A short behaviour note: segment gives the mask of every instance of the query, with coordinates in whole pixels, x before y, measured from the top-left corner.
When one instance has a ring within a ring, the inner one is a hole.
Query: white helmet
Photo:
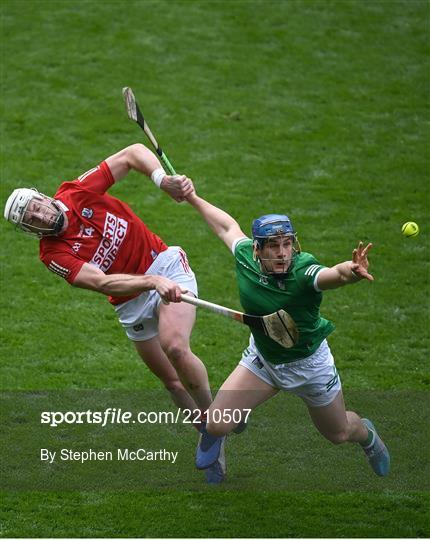
[[[56,235],[61,229],[64,223],[64,214],[57,202],[53,199],[39,192],[34,188],[19,188],[14,190],[7,200],[4,211],[4,218],[22,230],[40,237],[48,235]],[[24,217],[29,204],[33,199],[37,199],[41,201],[50,201],[48,203],[44,202],[44,206],[53,206],[57,211],[57,216],[52,221],[52,225],[43,228],[25,224]]]

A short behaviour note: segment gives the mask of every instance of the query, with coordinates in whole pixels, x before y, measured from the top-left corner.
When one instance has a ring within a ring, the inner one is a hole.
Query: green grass
[[[428,525],[425,515],[428,505],[428,496],[418,492],[377,494],[377,493],[360,494],[344,492],[336,495],[324,493],[280,493],[275,495],[262,492],[255,493],[227,494],[209,493],[205,495],[160,493],[150,491],[139,496],[134,493],[117,495],[103,492],[94,494],[82,493],[49,493],[42,496],[38,493],[10,494],[4,502],[4,516],[14,515],[16,508],[20,508],[22,517],[18,531],[20,536],[38,537],[41,530],[50,537],[64,536],[75,537],[78,530],[83,537],[141,537],[145,533],[151,537],[155,530],[160,537],[189,537],[191,531],[193,537],[236,537],[240,536],[261,538],[272,537],[354,537],[359,538],[386,537],[424,537],[428,535]],[[14,532],[6,527],[5,534],[10,537]],[[53,515],[62,515],[61,524]],[[176,516],[176,522],[172,525],[171,516]],[[372,510],[366,513],[364,509]]]
[[[202,474],[195,471],[192,456],[197,439],[186,420],[177,422],[94,425],[64,423],[51,427],[38,421],[42,411],[103,411],[109,407],[132,412],[135,419],[139,411],[161,411],[174,413],[166,392],[147,390],[143,391],[64,391],[9,393],[3,396],[1,422],[5,442],[0,449],[0,468],[3,487],[12,490],[86,490],[141,491],[145,489],[202,491]],[[328,493],[351,491],[365,493],[373,491],[424,491],[430,489],[430,469],[425,453],[429,440],[427,429],[430,417],[426,409],[428,395],[424,392],[358,391],[348,390],[348,405],[361,414],[374,418],[383,437],[390,436],[390,449],[393,455],[392,474],[383,481],[370,473],[359,445],[345,445],[336,450],[309,425],[306,408],[300,400],[280,394],[260,407],[251,415],[249,428],[245,434],[228,438],[229,478],[218,490],[228,492],[258,491],[278,493],[287,487],[290,492],[309,492],[324,491]],[[140,448],[153,452],[163,449],[176,454],[175,460],[159,460],[125,461],[117,457],[117,448],[133,451]],[[76,451],[110,452],[109,459],[79,461],[61,460],[61,449]],[[40,460],[40,448],[56,453],[53,464]],[[205,493],[214,489],[206,486]]]
[[[266,434],[273,452],[264,467],[266,430],[256,428],[231,442],[229,483],[212,491],[191,468],[193,436],[181,443],[190,448],[182,485],[173,491],[151,486],[137,491],[3,490],[1,535],[12,537],[289,537],[429,537],[429,497],[409,442],[417,450],[428,447],[425,428],[416,436],[412,430],[428,416],[429,234],[429,45],[430,7],[428,1],[245,1],[147,0],[125,2],[4,0],[1,4],[1,202],[18,185],[33,185],[51,195],[60,181],[72,179],[118,149],[142,139],[142,132],[126,118],[120,88],[132,86],[150,125],[176,168],[192,177],[199,192],[234,215],[248,233],[252,218],[271,211],[288,212],[298,232],[303,248],[328,265],[347,259],[358,239],[375,243],[370,262],[376,281],[326,293],[322,312],[338,326],[330,341],[344,385],[347,402],[364,414],[371,410],[393,452],[393,475],[385,481],[373,476],[355,447],[333,448],[317,436],[297,402],[279,395],[274,401],[285,416],[285,430],[277,446],[276,428]],[[157,391],[160,383],[140,363],[107,302],[93,293],[72,289],[37,262],[38,243],[13,231],[4,221],[1,227],[1,386],[4,391],[107,389]],[[168,244],[184,246],[198,278],[201,297],[239,309],[232,257],[189,207],[173,203],[147,180],[134,174],[111,190],[127,202]],[[207,366],[212,385],[216,389],[234,367],[247,340],[247,329],[201,311],[193,335],[193,348]],[[420,224],[421,236],[408,240],[399,233],[403,222],[411,220]],[[261,461],[252,475],[249,458],[239,457],[255,450]],[[278,472],[272,486],[266,465]],[[179,468],[174,478],[182,482]],[[302,456],[306,467],[298,468]]]

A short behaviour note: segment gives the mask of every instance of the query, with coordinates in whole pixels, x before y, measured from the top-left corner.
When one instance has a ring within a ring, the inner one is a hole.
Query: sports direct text
[[[90,263],[99,268],[104,272],[107,272],[115,260],[121,245],[127,233],[128,223],[127,221],[112,214],[107,211],[106,216],[104,229],[102,239]]]
[[[91,410],[81,411],[42,411],[40,415],[40,423],[49,425],[51,427],[56,427],[63,424],[75,425],[76,424],[96,424],[102,427],[115,424],[176,424],[180,423],[189,424],[199,424],[202,418],[209,419],[215,423],[233,423],[247,422],[251,409],[216,409],[204,411],[185,409],[179,409],[175,412],[171,411],[140,411],[135,413],[118,408],[113,408],[109,407],[102,411],[95,411]]]

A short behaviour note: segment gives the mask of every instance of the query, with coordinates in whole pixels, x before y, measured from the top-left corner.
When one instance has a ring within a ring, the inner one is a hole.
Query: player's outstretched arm
[[[372,246],[371,242],[364,247],[363,243],[359,242],[358,246],[352,251],[352,260],[344,262],[323,270],[318,274],[317,285],[320,290],[334,289],[348,284],[352,284],[365,279],[369,281],[374,281],[373,277],[368,271],[369,266],[368,253]]]
[[[141,143],[138,143],[127,147],[109,157],[105,160],[116,183],[127,175],[131,169],[151,178],[157,185],[171,197],[178,202],[183,201],[186,197],[190,195],[194,188],[191,180],[184,175],[167,175],[162,167],[158,158],[154,153]]]
[[[214,232],[227,246],[231,250],[233,242],[239,238],[246,237],[236,220],[231,216],[229,214],[200,197],[194,192],[189,196],[187,198],[187,202],[196,209]]]
[[[149,290],[156,290],[165,302],[181,302],[181,293],[186,293],[187,291],[171,280],[162,276],[146,275],[112,274],[108,275],[104,274],[101,270],[88,263],[84,263],[81,269],[73,282],[73,286],[91,290],[110,296],[129,296]]]

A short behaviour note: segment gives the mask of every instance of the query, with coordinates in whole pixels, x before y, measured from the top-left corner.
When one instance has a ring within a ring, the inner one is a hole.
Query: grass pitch
[[[254,427],[230,443],[230,475],[225,485],[214,489],[202,483],[189,464],[182,484],[172,489],[144,485],[129,491],[4,489],[2,501],[1,535],[24,537],[425,537],[430,535],[424,451],[428,444],[428,334],[429,220],[428,170],[429,3],[424,1],[185,1],[75,2],[3,0],[0,7],[2,38],[1,71],[1,201],[18,185],[33,185],[51,195],[61,181],[73,178],[117,150],[143,138],[139,129],[126,118],[120,88],[131,85],[152,129],[175,166],[193,178],[200,193],[235,216],[247,233],[253,217],[274,211],[290,214],[303,247],[327,266],[348,258],[358,239],[375,243],[370,262],[376,281],[326,293],[321,312],[338,326],[330,341],[343,382],[347,403],[373,418],[393,452],[393,473],[386,481],[374,477],[355,447],[332,448],[315,434],[299,404],[282,395],[256,413]],[[97,389],[157,391],[161,385],[140,363],[103,297],[70,288],[37,262],[38,244],[2,223],[1,275],[3,300],[1,310],[1,386],[5,392]],[[232,257],[187,205],[175,205],[145,179],[133,174],[111,191],[127,202],[169,244],[183,246],[197,275],[201,297],[239,309]],[[206,363],[212,385],[216,389],[234,367],[247,340],[247,329],[201,311],[193,335],[193,349]],[[404,239],[399,229],[409,219],[420,224],[421,234],[415,239]],[[193,433],[181,432],[192,461]],[[282,413],[276,426],[268,430],[275,415]],[[21,450],[5,443],[10,454]],[[251,469],[253,452],[260,458]]]

